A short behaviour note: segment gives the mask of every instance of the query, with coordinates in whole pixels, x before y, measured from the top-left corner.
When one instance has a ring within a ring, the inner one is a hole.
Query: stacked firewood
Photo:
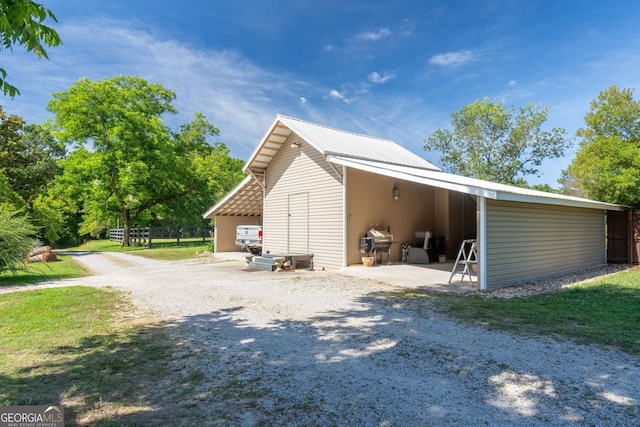
[[[32,250],[27,256],[26,262],[47,262],[56,261],[57,257],[50,246],[40,246],[42,247],[37,247]]]

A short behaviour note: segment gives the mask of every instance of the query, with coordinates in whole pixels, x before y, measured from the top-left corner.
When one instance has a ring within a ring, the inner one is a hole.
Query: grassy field
[[[133,308],[121,294],[111,291],[86,287],[67,287],[44,289],[0,295],[0,347],[4,356],[0,359],[0,405],[26,405],[60,403],[65,407],[65,425],[140,425],[140,417],[148,416],[152,409],[145,397],[168,372],[166,354],[170,351],[171,345],[164,328],[147,324],[151,319],[143,315],[131,316]]]
[[[58,261],[46,263],[32,263],[26,264],[24,268],[14,271],[8,271],[0,272],[0,287],[10,285],[20,285],[33,284],[49,280],[70,278],[87,276],[92,273],[79,263],[73,260],[70,256],[62,255],[58,255]]]
[[[640,269],[633,269],[602,278],[598,280],[569,287],[552,294],[509,299],[487,298],[479,296],[429,295],[413,292],[404,292],[401,296],[411,298],[414,302],[422,299],[437,310],[467,324],[531,335],[543,335],[562,339],[566,337],[581,343],[597,343],[615,346],[631,353],[640,353],[640,273]]]
[[[201,239],[195,241],[182,243],[178,246],[174,244],[163,246],[159,245],[150,249],[140,246],[121,247],[120,243],[107,240],[91,240],[76,248],[72,248],[69,250],[101,251],[124,252],[149,258],[165,260],[180,260],[192,258],[198,254],[210,249],[210,244],[203,245]]]

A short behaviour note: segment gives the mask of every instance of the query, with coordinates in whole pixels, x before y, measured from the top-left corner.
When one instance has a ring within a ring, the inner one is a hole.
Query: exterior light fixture
[[[399,190],[397,186],[398,185],[394,185],[392,193],[393,195],[394,200],[398,200],[399,198]]]
[[[301,145],[297,142],[292,142],[290,146],[292,147],[290,148],[299,148],[300,146]]]

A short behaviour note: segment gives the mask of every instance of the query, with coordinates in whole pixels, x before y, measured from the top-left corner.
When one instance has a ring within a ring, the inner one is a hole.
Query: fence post
[[[180,238],[182,229],[178,228],[176,230],[177,241],[176,245],[179,246],[180,244]]]
[[[148,230],[148,248],[152,248],[152,243],[153,231],[153,227],[149,227]]]

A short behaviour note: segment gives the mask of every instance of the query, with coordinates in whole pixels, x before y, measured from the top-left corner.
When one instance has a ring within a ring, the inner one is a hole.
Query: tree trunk
[[[130,218],[130,212],[128,209],[124,208],[122,209],[123,225],[124,227],[122,245],[123,247],[127,247],[130,246],[130,233],[131,229]]]
[[[640,263],[640,209],[634,209],[630,212],[632,212],[632,228],[633,238],[635,245],[635,252],[632,257],[632,261],[635,265]]]

